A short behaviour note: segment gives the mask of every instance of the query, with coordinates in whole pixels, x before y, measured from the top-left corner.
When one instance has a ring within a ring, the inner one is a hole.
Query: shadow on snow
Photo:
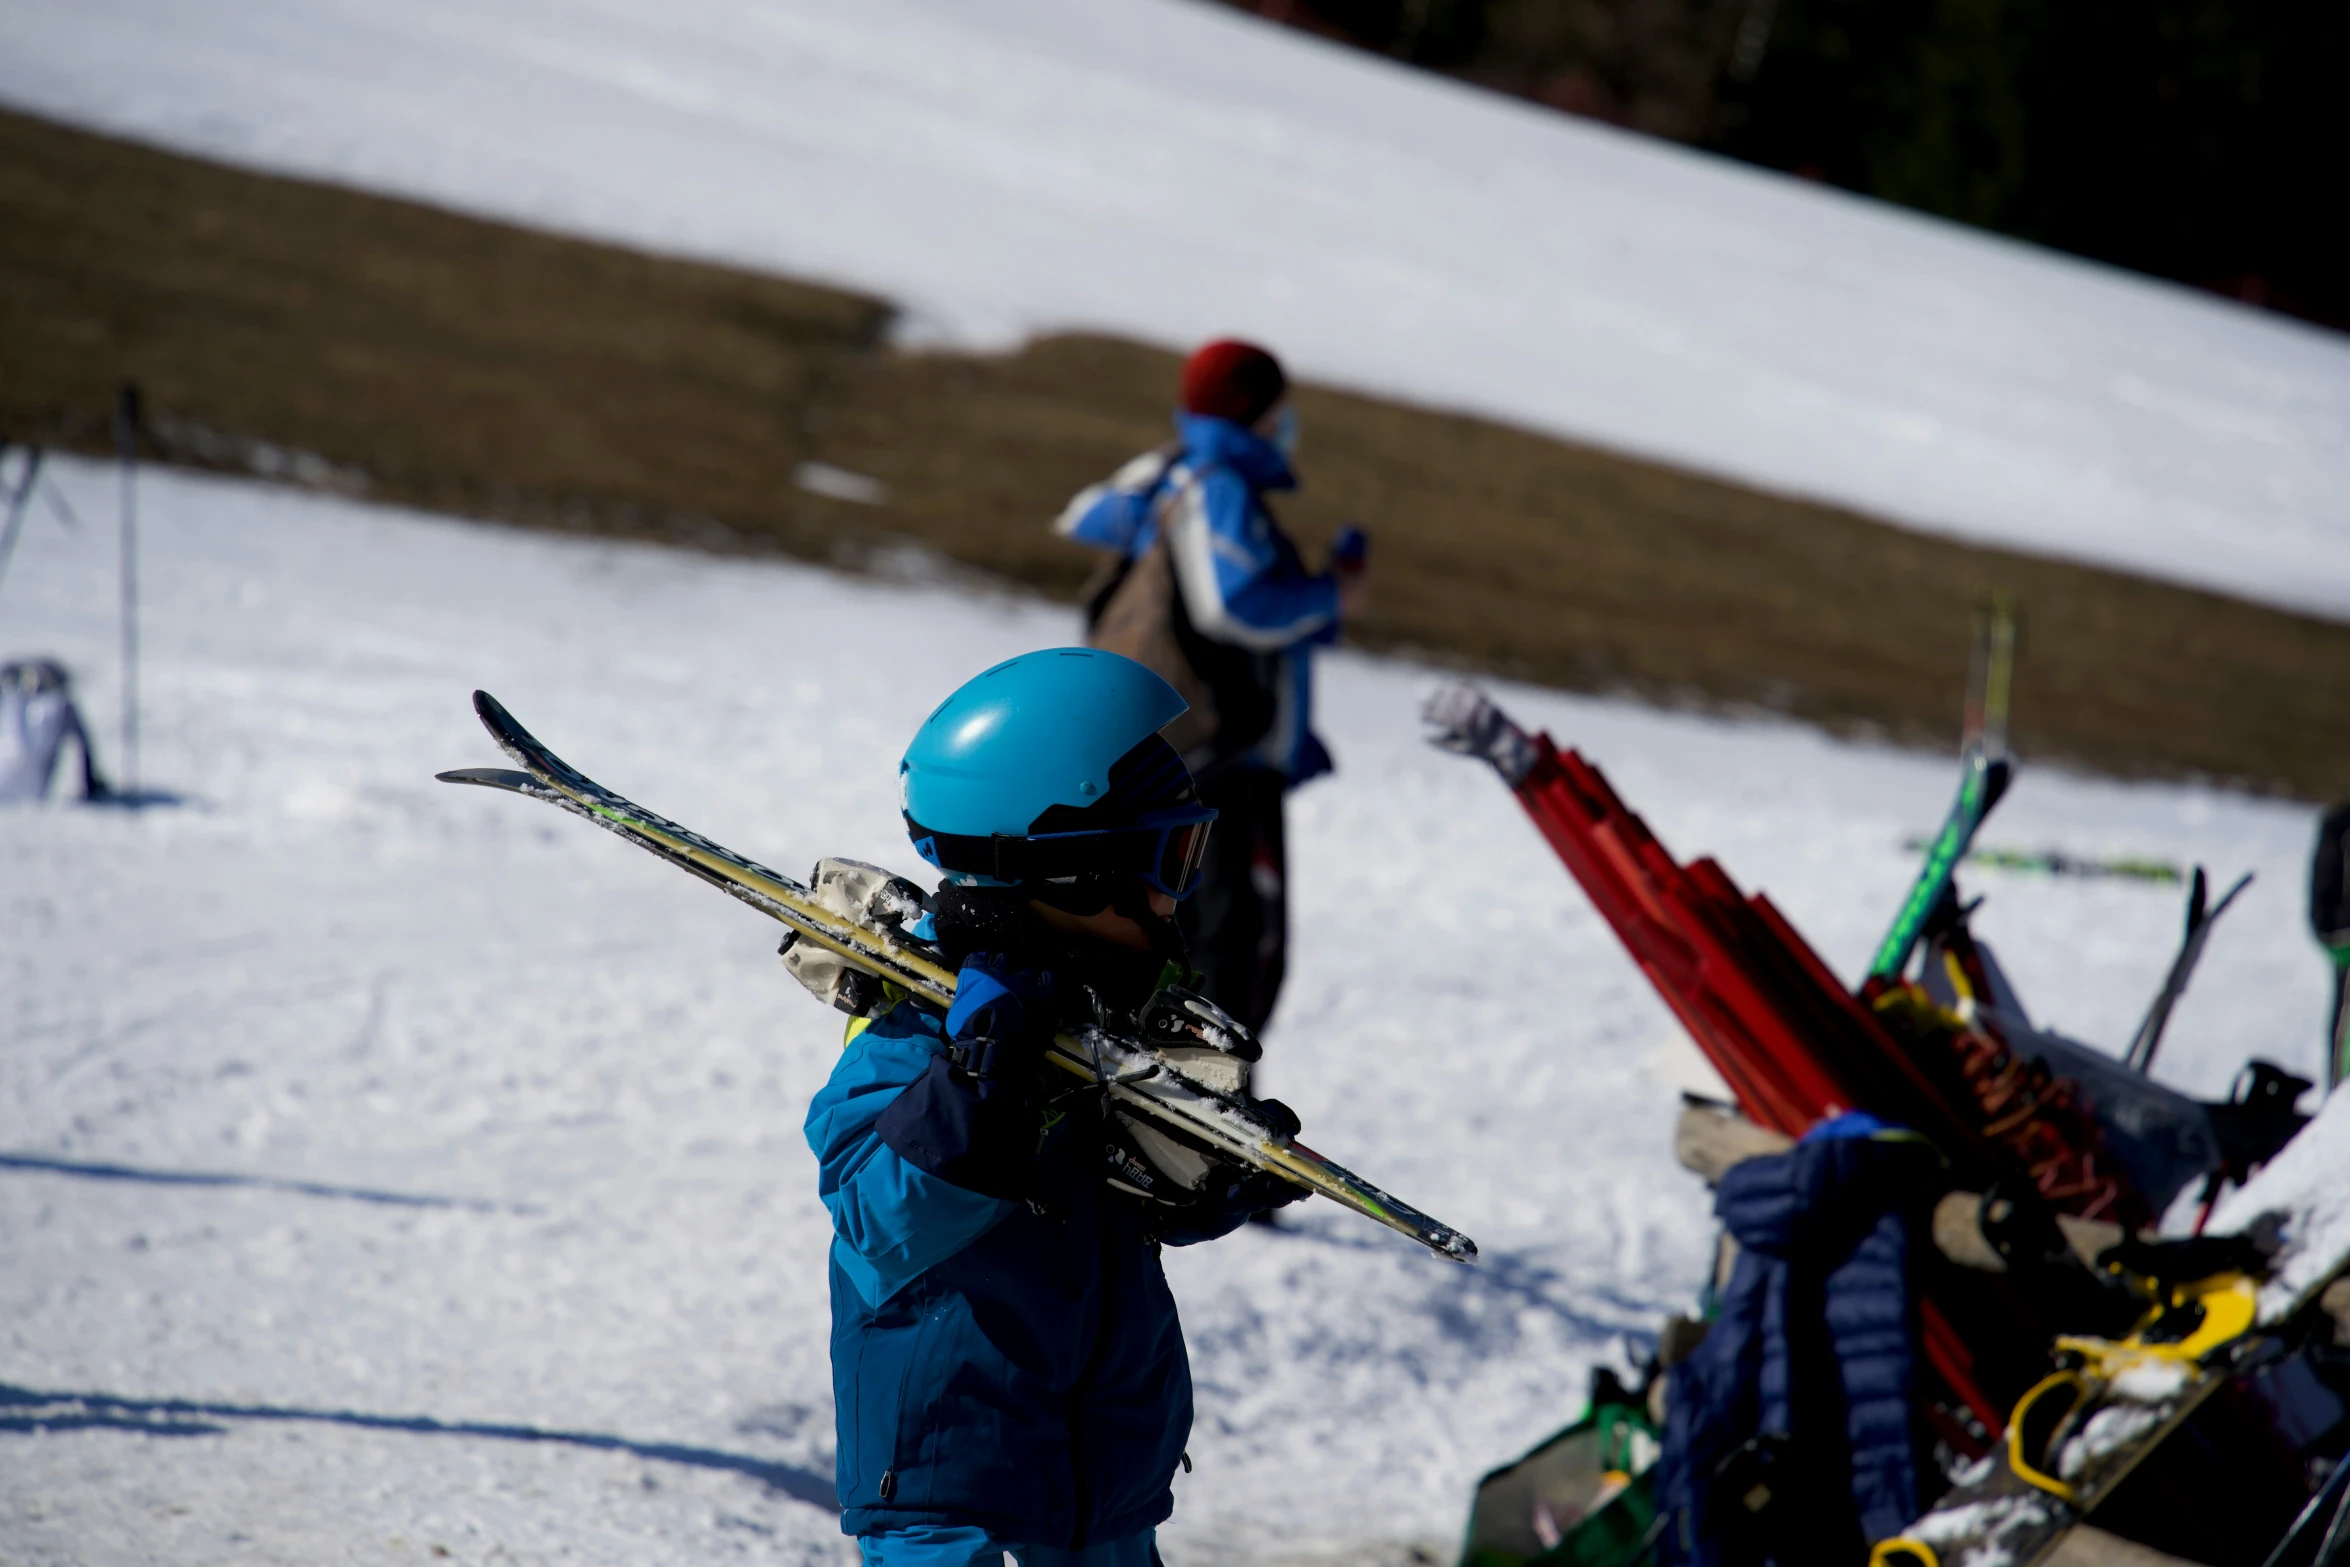
[[[1621,1338],[1643,1355],[1653,1348],[1656,1323],[1668,1309],[1659,1302],[1605,1281],[1572,1278],[1563,1270],[1523,1252],[1491,1252],[1469,1265],[1443,1263],[1428,1290],[1430,1317],[1446,1335],[1469,1345],[1493,1347],[1494,1317],[1482,1308],[1507,1301],[1551,1315],[1580,1337],[1602,1341]],[[1290,1221],[1259,1232],[1287,1241],[1346,1251],[1391,1253],[1397,1250],[1392,1239],[1376,1234],[1344,1233]]]
[[[231,1428],[220,1421],[274,1421],[331,1424],[367,1430],[557,1445],[627,1453],[643,1459],[742,1474],[794,1500],[831,1511],[837,1507],[833,1479],[799,1468],[743,1454],[685,1444],[637,1441],[605,1433],[555,1430],[520,1424],[442,1421],[434,1418],[173,1399],[134,1399],[94,1393],[44,1391],[0,1383],[0,1433],[58,1432],[99,1429],[131,1431],[158,1436],[193,1437],[227,1434]]]
[[[533,1206],[424,1194],[411,1194],[252,1174],[147,1169],[119,1164],[78,1161],[42,1155],[0,1153],[0,1170],[12,1169],[93,1179],[198,1187],[238,1187],[402,1207],[533,1214],[541,1211]]]
[[[79,803],[89,808],[135,812],[148,809],[183,807],[201,803],[170,789],[143,788],[135,790],[109,790],[102,794],[94,795]]]

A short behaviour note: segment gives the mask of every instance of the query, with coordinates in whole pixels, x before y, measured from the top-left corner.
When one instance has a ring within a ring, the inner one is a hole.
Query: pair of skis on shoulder
[[[471,768],[439,773],[440,781],[493,788],[542,801],[586,819],[722,890],[786,926],[803,946],[812,946],[940,1011],[952,1006],[958,977],[936,948],[913,938],[876,912],[822,897],[819,889],[749,860],[604,788],[548,750],[486,692],[475,692],[475,711],[498,746],[523,770]],[[1182,1143],[1203,1147],[1230,1161],[1270,1172],[1377,1221],[1454,1261],[1473,1261],[1478,1251],[1469,1237],[1407,1205],[1294,1140],[1250,1098],[1205,1085],[1145,1042],[1090,1027],[1059,1035],[1046,1055],[1050,1064],[1080,1081],[1098,1083],[1120,1112]]]

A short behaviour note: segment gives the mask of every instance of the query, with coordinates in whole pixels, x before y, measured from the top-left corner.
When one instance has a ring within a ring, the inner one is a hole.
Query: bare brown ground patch
[[[102,451],[113,388],[127,377],[144,387],[162,455],[217,467],[278,466],[291,450],[377,497],[510,521],[836,561],[906,542],[1057,597],[1072,597],[1093,561],[1046,529],[1068,494],[1166,435],[1174,355],[1099,336],[1051,336],[1008,356],[898,353],[885,345],[889,305],[851,293],[584,243],[312,183],[264,177],[0,113],[0,435]],[[1306,386],[1305,489],[1281,509],[1309,545],[1354,519],[1376,535],[1377,610],[1358,630],[1361,643],[1576,689],[1622,691],[1672,703],[1782,711],[1842,731],[1942,746],[1954,735],[1970,613],[1987,592],[2015,593],[2028,625],[2014,724],[2022,751],[2124,775],[2202,776],[2313,799],[2350,785],[2350,626],[2126,575],[1927,537],[1831,507],[1750,490],[1482,420]],[[792,477],[809,460],[879,478],[889,499],[870,508],[805,493]]]

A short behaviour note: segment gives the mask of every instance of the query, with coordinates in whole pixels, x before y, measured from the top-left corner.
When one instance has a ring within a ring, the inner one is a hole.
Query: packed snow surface
[[[480,685],[590,775],[746,854],[795,870],[831,853],[917,869],[896,815],[895,758],[939,696],[1000,656],[1072,638],[1068,612],[1020,600],[483,527],[218,479],[144,476],[144,783],[182,799],[138,811],[55,805],[0,814],[0,1555],[24,1563],[580,1560],[618,1564],[845,1560],[832,1509],[824,1217],[800,1117],[837,1055],[841,1025],[781,972],[767,920],[633,848],[541,804],[432,782],[436,769],[498,762],[467,701]],[[1710,1245],[1705,1193],[1668,1155],[1694,1053],[1490,771],[1420,745],[1413,711],[1434,675],[1344,654],[1324,666],[1325,726],[1342,770],[1294,800],[1295,970],[1271,1035],[1263,1087],[1299,1108],[1314,1146],[1478,1239],[1484,1260],[1463,1268],[1330,1204],[1168,1259],[1195,1360],[1200,1412],[1167,1541],[1173,1563],[1375,1559],[1374,1545],[1455,1540],[1474,1478],[1573,1417],[1594,1363],[1623,1364],[1694,1290]],[[1939,819],[1956,776],[1947,760],[1842,744],[1782,723],[1737,724],[1504,687],[1508,707],[1592,756],[1677,853],[1716,853],[1744,885],[1767,888],[1843,974],[1860,969],[1915,866],[1901,841]],[[2216,792],[2088,781],[2027,765],[1995,825],[2003,841],[2257,869],[2176,1017],[2160,1073],[2184,1089],[2218,1093],[2248,1050],[2314,1072],[2327,980],[2299,925],[2306,812]],[[2041,1018],[2098,1042],[2126,1039],[2177,938],[2177,890],[1983,872],[1981,925]],[[71,460],[55,469],[82,528],[36,511],[0,597],[0,654],[56,653],[79,671],[105,764],[116,767],[113,475]]]
[[[414,0],[375,6],[348,0],[0,0],[0,103],[232,162],[354,184],[601,239],[842,282],[899,301],[916,335],[987,344],[1063,326],[1117,330],[1174,345],[1234,331],[1272,343],[1310,376],[1513,420],[1973,539],[2097,561],[2337,616],[2350,612],[2350,339],[1480,92],[1187,0]]]
[[[2243,1230],[2267,1214],[2284,1218],[2283,1247],[2275,1274],[2262,1286],[2260,1308],[2263,1321],[2278,1322],[2339,1273],[2350,1258],[2350,1095],[2338,1100],[2329,1098],[2316,1120],[2242,1188],[2230,1192],[2213,1214],[2212,1227],[2222,1234]]]

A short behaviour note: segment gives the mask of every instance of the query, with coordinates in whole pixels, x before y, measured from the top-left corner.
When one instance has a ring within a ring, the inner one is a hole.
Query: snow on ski
[[[473,704],[486,730],[523,772],[484,767],[437,773],[439,780],[502,790],[549,803],[582,817],[722,889],[850,963],[943,1010],[953,1002],[957,976],[919,942],[828,908],[807,884],[749,860],[600,786],[542,745],[489,693],[476,691]],[[1415,1240],[1440,1255],[1464,1263],[1478,1256],[1475,1242],[1286,1136],[1246,1099],[1213,1091],[1172,1068],[1145,1045],[1090,1028],[1057,1037],[1046,1059],[1077,1078],[1101,1083],[1124,1109],[1259,1169],[1276,1173]]]

